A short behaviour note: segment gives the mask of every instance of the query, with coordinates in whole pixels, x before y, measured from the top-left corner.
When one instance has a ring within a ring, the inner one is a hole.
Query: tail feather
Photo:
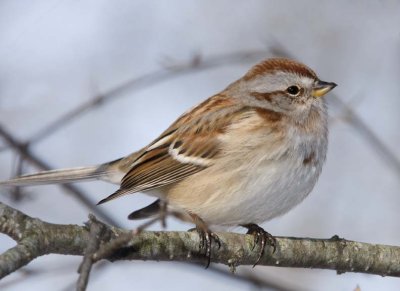
[[[151,204],[145,207],[135,211],[131,213],[128,217],[128,219],[133,220],[144,219],[152,217],[160,213],[161,209],[161,202],[159,198],[158,200],[157,200]]]
[[[103,166],[91,166],[87,167],[83,167],[45,171],[33,174],[25,175],[18,177],[5,181],[0,182],[0,186],[18,186],[39,185],[74,182],[74,181],[91,180],[105,178],[109,175],[109,171],[105,170]]]

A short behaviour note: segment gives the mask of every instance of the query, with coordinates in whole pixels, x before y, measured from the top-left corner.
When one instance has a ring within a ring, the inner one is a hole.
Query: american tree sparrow
[[[301,63],[287,59],[274,58],[266,60],[254,66],[241,78],[231,84],[221,92],[211,97],[182,115],[165,131],[146,147],[123,158],[97,166],[49,171],[18,177],[0,184],[7,186],[16,185],[20,186],[55,183],[67,183],[82,180],[100,179],[121,185],[116,192],[98,203],[103,203],[127,194],[143,192],[158,198],[156,202],[129,215],[130,219],[144,218],[156,215],[159,211],[161,202],[167,203],[168,209],[195,223],[206,244],[205,255],[210,256],[211,237],[218,238],[207,228],[212,225],[233,226],[245,226],[255,237],[255,243],[261,243],[258,261],[261,257],[266,243],[274,244],[273,237],[257,225],[285,213],[301,202],[312,190],[320,174],[327,153],[327,112],[325,102],[321,97],[334,88],[336,84],[321,81],[311,69]]]

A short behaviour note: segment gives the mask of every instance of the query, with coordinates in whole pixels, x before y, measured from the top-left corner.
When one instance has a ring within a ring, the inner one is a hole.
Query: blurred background
[[[0,5],[0,180],[6,179],[19,173],[33,172],[44,166],[54,168],[96,164],[115,159],[134,151],[150,142],[184,111],[225,87],[262,59],[278,55],[288,55],[312,67],[323,80],[336,82],[339,86],[328,96],[330,108],[330,142],[327,162],[316,188],[303,203],[286,215],[263,225],[272,235],[327,238],[336,234],[347,239],[373,243],[400,245],[399,223],[400,219],[400,113],[400,1],[210,1],[108,1],[104,0],[70,1],[65,0],[23,1],[1,0]],[[227,266],[215,266],[209,270],[184,264],[135,261],[99,264],[92,270],[88,290],[257,290],[261,289],[282,290],[354,290],[358,286],[363,290],[400,290],[399,279],[360,274],[337,274],[333,271],[266,267],[239,267],[236,276],[230,277]],[[0,188],[0,200],[30,215],[53,223],[82,224],[96,208],[98,218],[132,229],[139,224],[125,219],[129,213],[154,201],[142,194],[131,195],[97,207],[93,205],[115,190],[117,186],[98,182],[76,184],[77,189],[64,189],[58,186],[31,187],[12,191]],[[81,257],[50,255],[38,259],[0,282],[0,290],[74,290]],[[15,245],[10,238],[0,234],[0,253]],[[192,226],[170,219],[168,225],[169,230],[186,230]],[[157,223],[151,229],[161,229]]]

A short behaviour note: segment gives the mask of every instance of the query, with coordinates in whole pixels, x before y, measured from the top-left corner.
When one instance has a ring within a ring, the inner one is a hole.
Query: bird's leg
[[[207,268],[208,268],[210,264],[211,256],[212,238],[218,246],[218,250],[221,246],[221,242],[218,236],[210,230],[206,224],[200,217],[196,215],[191,213],[190,215],[194,222],[196,226],[195,230],[198,232],[200,240],[199,245],[199,250],[200,252],[204,251],[204,254],[207,259],[206,269]]]
[[[166,201],[160,200],[160,210],[159,212],[161,224],[164,229],[167,227],[166,223],[167,213],[168,215],[167,206],[168,206]]]
[[[250,234],[254,236],[254,242],[253,249],[254,249],[256,245],[260,245],[260,250],[259,255],[253,267],[257,265],[264,254],[265,250],[265,247],[267,244],[273,247],[273,252],[275,252],[276,248],[276,239],[269,233],[259,226],[255,224],[246,224],[241,226],[246,228],[248,229],[247,234]]]

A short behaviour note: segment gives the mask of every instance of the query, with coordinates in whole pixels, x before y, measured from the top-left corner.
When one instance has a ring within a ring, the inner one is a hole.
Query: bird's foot
[[[255,267],[263,256],[265,252],[265,246],[268,245],[272,247],[273,247],[273,253],[275,252],[276,248],[276,239],[269,233],[259,226],[255,224],[246,224],[242,226],[248,229],[247,234],[253,235],[254,236],[254,240],[253,251],[256,245],[260,245],[260,250],[259,255],[253,267]]]
[[[217,245],[219,250],[221,246],[221,242],[219,238],[214,232],[210,231],[210,230],[202,219],[196,215],[191,214],[192,218],[196,225],[196,228],[191,230],[196,230],[199,235],[199,252],[205,256],[207,260],[206,267],[207,268],[209,267],[211,259],[212,242],[214,241]]]
[[[207,268],[209,267],[211,259],[211,255],[212,241],[214,241],[218,246],[218,250],[221,246],[221,242],[218,236],[214,233],[207,229],[207,230],[196,228],[200,238],[199,249],[200,252],[203,253],[207,260],[206,267]]]

